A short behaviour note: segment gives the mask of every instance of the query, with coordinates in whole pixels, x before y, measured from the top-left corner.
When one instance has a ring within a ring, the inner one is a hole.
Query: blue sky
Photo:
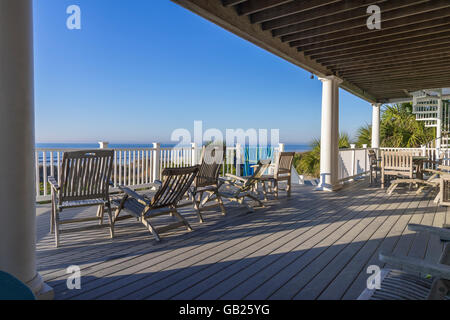
[[[35,46],[35,82],[36,142],[94,142],[102,140],[118,143],[134,143],[169,142],[172,131],[180,127],[193,131],[194,120],[202,120],[204,128],[232,129],[239,128],[280,129],[281,143],[307,143],[320,135],[321,103],[321,84],[319,80],[312,80],[307,72],[263,50],[167,0],[34,0]],[[341,90],[341,130],[353,135],[359,126],[371,121],[371,109],[370,104]],[[67,30],[67,7],[74,4],[79,5],[82,13],[82,30]]]

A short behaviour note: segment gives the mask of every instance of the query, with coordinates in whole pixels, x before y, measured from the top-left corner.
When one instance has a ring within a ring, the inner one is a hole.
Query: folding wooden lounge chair
[[[267,200],[267,193],[274,193],[277,199],[279,195],[279,183],[286,180],[286,191],[289,198],[291,195],[292,184],[291,180],[292,166],[295,154],[295,152],[281,152],[278,157],[277,162],[275,166],[275,170],[274,175],[264,175],[259,178],[259,180],[263,185],[263,189],[264,199]],[[270,189],[266,187],[266,183],[270,184]]]
[[[253,175],[249,177],[241,177],[230,174],[226,174],[224,181],[224,183],[220,189],[219,193],[222,198],[226,198],[230,201],[234,201],[246,206],[250,213],[255,210],[245,202],[245,199],[248,198],[257,202],[260,207],[264,207],[263,203],[258,199],[257,184],[260,178],[270,166],[271,162],[270,160],[260,160],[257,166],[254,171]]]
[[[166,168],[162,173],[163,180],[158,190],[152,195],[141,195],[127,187],[123,186],[119,187],[125,194],[121,200],[114,200],[113,202],[117,207],[114,222],[120,221],[125,219],[136,218],[150,231],[157,241],[161,241],[160,234],[170,230],[184,226],[187,230],[192,231],[192,229],[188,222],[178,213],[177,208],[178,203],[186,193],[192,184],[198,172],[198,166],[193,167],[179,168]],[[178,221],[163,227],[155,228],[151,219],[164,215],[170,215],[176,218]],[[118,216],[122,211],[126,211],[130,215]]]
[[[438,263],[431,263],[420,259],[408,257],[397,257],[382,253],[380,255],[380,260],[391,265],[401,268],[408,271],[403,271],[387,269],[381,270],[381,285],[380,289],[366,290],[360,295],[359,300],[450,300],[450,243],[446,243]],[[410,230],[429,233],[439,236],[442,241],[450,241],[450,230],[448,229],[412,224],[408,226]]]
[[[420,178],[415,178],[414,175],[416,170],[413,157],[415,156],[413,152],[393,151],[383,151],[382,154],[381,177],[382,188],[385,188],[386,176],[394,176],[398,177],[397,179],[392,181],[390,186],[387,190],[387,194],[392,194],[395,189],[401,184],[418,185],[429,185],[433,187],[436,185],[430,181],[424,180]]]
[[[109,227],[111,239],[114,235],[114,226],[109,194],[109,188],[110,180],[113,164],[114,151],[110,150],[83,150],[85,151],[65,152],[63,156],[61,168],[60,183],[53,177],[49,177],[49,183],[51,184],[52,196],[51,232],[55,234],[55,244],[57,248],[59,244],[59,237],[61,233],[74,232],[105,227]],[[66,220],[60,220],[60,213],[65,209],[89,206],[98,206],[97,217]],[[89,221],[98,221],[99,225],[88,226],[77,228],[60,230],[60,225],[72,223],[81,223]],[[102,225],[105,206],[107,210],[109,218],[109,225]]]
[[[203,217],[201,212],[215,207],[219,206],[223,215],[225,215],[226,211],[219,193],[219,188],[221,184],[219,180],[219,175],[226,149],[222,146],[207,146],[202,149],[201,164],[199,167],[199,171],[189,192],[192,198],[196,212],[197,212],[200,222],[203,223]],[[215,202],[215,204],[205,206],[211,202]]]

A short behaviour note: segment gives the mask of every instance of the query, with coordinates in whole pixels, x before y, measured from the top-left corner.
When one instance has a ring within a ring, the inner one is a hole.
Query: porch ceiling
[[[292,0],[171,0],[249,41],[318,76],[336,75],[343,80],[342,88],[370,102],[386,102],[409,97],[408,92],[424,89],[450,87],[450,0],[310,0],[306,1]],[[366,23],[368,18],[367,7],[374,4],[380,6],[382,13],[382,23],[381,30],[368,30]]]

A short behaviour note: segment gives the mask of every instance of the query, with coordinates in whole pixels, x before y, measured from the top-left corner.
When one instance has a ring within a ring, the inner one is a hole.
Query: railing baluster
[[[35,153],[35,164],[36,180],[35,178],[36,197],[40,197],[40,177],[39,160],[39,153],[37,150]]]
[[[47,194],[48,189],[47,186],[48,177],[47,176],[47,158],[46,151],[44,151],[43,154],[43,184],[44,196],[48,195]]]

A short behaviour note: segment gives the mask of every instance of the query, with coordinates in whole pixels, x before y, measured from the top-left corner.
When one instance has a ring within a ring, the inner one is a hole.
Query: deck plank
[[[390,195],[379,189],[370,186],[365,179],[347,185],[343,190],[335,193],[318,192],[308,186],[294,186],[291,198],[270,199],[266,207],[248,215],[240,206],[227,204],[227,216],[223,217],[218,210],[213,209],[205,215],[205,223],[200,224],[192,207],[185,207],[181,211],[193,228],[193,233],[181,229],[164,235],[162,243],[157,243],[143,226],[132,220],[122,221],[116,224],[116,238],[111,240],[107,229],[63,234],[60,248],[54,248],[53,236],[49,232],[49,205],[39,205],[37,211],[37,257],[39,273],[55,289],[56,299],[324,299],[356,299],[365,287],[367,265],[379,264],[378,255],[380,250],[427,259],[434,262],[442,249],[439,239],[407,230],[407,223],[421,223],[438,227],[450,222],[450,211],[433,203],[434,194],[420,195],[402,188]],[[80,265],[82,277],[82,290],[68,290],[66,268],[71,265]],[[95,208],[81,208],[63,213],[66,218],[81,218],[95,215]]]

